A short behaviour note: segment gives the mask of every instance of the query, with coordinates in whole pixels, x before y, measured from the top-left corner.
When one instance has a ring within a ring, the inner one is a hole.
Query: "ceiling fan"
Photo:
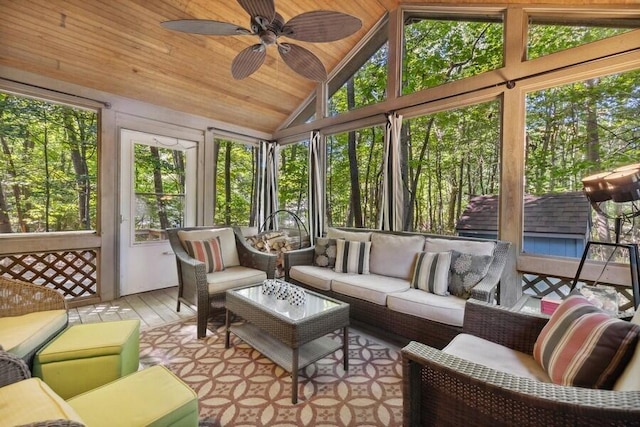
[[[274,0],[236,0],[250,16],[250,30],[231,23],[201,19],[187,19],[161,22],[162,27],[172,30],[203,35],[245,35],[258,36],[260,43],[250,46],[239,53],[233,61],[231,71],[235,80],[243,79],[254,73],[263,63],[266,57],[266,48],[271,45],[277,45],[278,51],[284,62],[294,71],[308,79],[322,82],[327,76],[324,66],[318,57],[309,50],[298,45],[279,41],[280,36],[306,42],[329,42],[339,40],[352,34],[361,28],[361,20],[345,13],[321,10],[306,12],[296,16],[285,23],[282,16],[275,12]]]

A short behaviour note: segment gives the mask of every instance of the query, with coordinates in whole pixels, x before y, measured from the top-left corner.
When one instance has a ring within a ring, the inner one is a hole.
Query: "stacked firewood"
[[[283,253],[298,248],[298,244],[286,235],[288,233],[281,231],[267,231],[256,235],[247,237],[246,241],[258,251],[277,255],[275,276],[278,278],[284,277],[284,257]]]

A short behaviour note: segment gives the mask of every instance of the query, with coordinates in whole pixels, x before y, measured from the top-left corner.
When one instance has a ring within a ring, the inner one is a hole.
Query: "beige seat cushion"
[[[67,311],[63,309],[59,310],[54,310],[35,312],[19,316],[0,317],[0,344],[4,350],[13,354],[18,357],[22,358],[41,345],[48,338],[65,327],[67,323],[68,319]]]
[[[425,243],[425,238],[419,235],[411,236],[405,236],[373,232],[371,236],[371,247],[369,265],[370,272],[376,274],[404,279],[411,280],[415,263],[417,253],[423,251]]]
[[[535,361],[532,355],[529,355],[469,334],[458,334],[442,351],[458,357],[487,367],[495,370],[516,376],[549,383],[551,381],[549,377],[542,367]]]
[[[230,289],[246,285],[260,283],[268,277],[264,271],[238,265],[232,267],[226,268],[222,271],[207,274],[207,281],[210,294],[215,294],[223,292]]]
[[[613,390],[620,391],[640,391],[640,342],[639,340],[634,354],[623,372],[614,385]],[[640,306],[636,311],[634,316],[631,321],[632,322],[640,325]]]
[[[63,419],[84,422],[75,410],[39,378],[30,378],[0,388],[0,425],[7,426],[14,426],[28,424],[40,421]]]
[[[387,296],[389,293],[400,292],[408,290],[410,286],[410,281],[401,279],[373,274],[368,275],[340,273],[339,276],[332,280],[331,287],[333,291],[381,305],[387,305]]]
[[[186,231],[182,230],[178,231],[178,236],[185,250],[184,240],[207,240],[212,238],[219,237],[221,246],[223,260],[225,268],[240,265],[239,258],[236,246],[235,234],[232,228],[222,228],[218,229],[207,229]]]
[[[339,277],[344,273],[337,273],[332,269],[324,267],[305,265],[292,266],[289,272],[290,277],[295,280],[320,290],[324,290],[327,291],[331,289],[331,283],[333,279]]]
[[[419,289],[412,288],[402,292],[390,293],[387,297],[387,305],[391,310],[412,315],[433,321],[455,326],[462,326],[466,300],[452,295],[444,296],[435,294]]]

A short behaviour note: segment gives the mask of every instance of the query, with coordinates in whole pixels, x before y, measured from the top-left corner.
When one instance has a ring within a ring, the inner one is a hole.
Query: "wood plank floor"
[[[163,289],[125,296],[109,302],[89,305],[69,309],[69,324],[92,323],[128,319],[139,319],[141,323],[141,328],[152,327],[195,316],[196,312],[187,305],[182,304],[180,312],[176,312],[177,286]]]

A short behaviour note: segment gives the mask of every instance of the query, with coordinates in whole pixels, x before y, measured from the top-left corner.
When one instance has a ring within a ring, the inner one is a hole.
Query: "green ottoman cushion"
[[[198,401],[196,393],[169,370],[161,365],[156,365],[125,377],[119,380],[69,399],[67,403],[78,413],[87,426],[95,427],[132,426],[182,426],[196,427],[198,423]]]
[[[139,366],[139,320],[125,320],[91,324],[73,325],[37,353],[34,362],[33,374],[41,378],[57,393],[65,399],[95,388],[136,371]]]

